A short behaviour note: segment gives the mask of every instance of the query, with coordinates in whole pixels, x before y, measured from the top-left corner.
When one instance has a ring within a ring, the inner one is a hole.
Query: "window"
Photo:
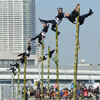
[[[6,67],[8,64],[8,60],[3,60],[3,63]]]
[[[3,64],[2,60],[0,60],[0,66],[4,65]]]
[[[28,65],[34,65],[35,61],[33,60],[29,60],[28,63]]]

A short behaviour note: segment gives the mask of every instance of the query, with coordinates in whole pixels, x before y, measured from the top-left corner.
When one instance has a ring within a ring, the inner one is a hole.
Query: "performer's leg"
[[[31,39],[31,41],[36,40],[38,37],[39,39],[40,34],[35,37]]]
[[[42,44],[41,40],[43,40],[39,38],[38,41],[41,46]]]
[[[55,32],[56,32],[56,25],[52,25],[51,30]],[[60,35],[60,32],[58,30],[58,35]]]
[[[39,18],[40,21],[46,23],[50,23],[52,24],[56,21],[54,20],[43,20]]]
[[[90,8],[89,13],[85,14],[80,16],[79,19],[80,24],[81,26],[84,22],[86,17],[87,18],[89,15],[90,17],[93,13],[93,12]]]
[[[17,56],[24,56],[25,55],[25,51],[24,53],[21,53]]]
[[[40,45],[42,45],[42,41],[43,35],[42,37],[41,32],[38,38],[38,41]]]

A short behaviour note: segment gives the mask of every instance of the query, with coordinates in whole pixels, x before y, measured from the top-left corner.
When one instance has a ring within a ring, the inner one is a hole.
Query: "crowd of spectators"
[[[77,82],[76,87],[77,87],[76,92],[76,100],[99,100],[99,87],[98,87],[94,89],[92,86],[86,87],[84,82],[80,83]],[[73,100],[73,90],[74,86],[72,81],[71,86],[71,88],[70,89],[66,88],[65,88],[61,90],[59,90],[59,96],[60,100]],[[41,100],[41,93],[40,82],[38,82],[37,85],[37,89],[33,90],[35,89],[33,87],[29,87],[29,89],[27,89],[27,94],[31,99],[32,97],[32,100],[34,100],[33,98],[35,98],[35,100],[40,100]],[[57,93],[58,95],[57,88],[57,83],[55,83],[55,85],[50,86],[49,91],[49,100],[57,100]],[[43,96],[44,100],[47,100],[48,96],[47,88],[46,85],[43,89]],[[25,99],[28,100],[28,99],[29,98]]]

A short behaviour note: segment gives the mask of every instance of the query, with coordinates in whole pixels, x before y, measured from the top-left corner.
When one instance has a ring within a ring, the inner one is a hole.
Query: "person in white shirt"
[[[42,45],[42,39],[44,39],[46,35],[47,31],[48,33],[49,24],[45,23],[43,25],[43,29],[40,33],[40,34],[33,38],[29,40],[29,42],[34,40],[38,39],[39,44]]]
[[[62,20],[65,16],[65,14],[63,12],[63,8],[59,8],[58,11],[58,15],[54,18],[56,19],[50,20],[43,20],[39,18],[39,20],[43,23],[48,23],[52,24],[51,30],[55,32],[56,32],[56,25],[61,25],[59,24],[63,21]],[[59,30],[58,32],[58,36],[60,34]]]

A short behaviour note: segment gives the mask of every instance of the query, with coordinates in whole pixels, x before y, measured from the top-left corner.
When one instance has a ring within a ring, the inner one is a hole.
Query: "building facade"
[[[23,52],[26,48],[28,40],[29,39],[33,37],[34,37],[34,36],[36,32],[35,27],[36,29],[35,24],[35,0],[0,0],[0,51],[4,51],[15,52],[13,53],[18,52]],[[35,53],[35,48],[32,48],[32,53]],[[31,44],[33,45],[35,43]],[[31,46],[33,47],[35,46],[33,46]]]
[[[24,18],[23,23],[23,27],[24,31],[23,29],[24,35],[24,39],[23,37],[24,41],[24,51],[26,49],[28,40],[29,39],[35,36],[36,30],[35,16],[36,16],[35,2],[35,0],[23,0],[23,20]],[[36,53],[35,48],[35,43],[33,40],[32,45],[32,54],[35,54]]]
[[[5,52],[3,51],[14,52],[22,52],[23,50],[23,1],[21,0],[0,0],[0,51],[3,52],[1,51]]]
[[[27,47],[28,40],[34,36],[36,32],[35,27],[36,26],[35,21],[35,0],[0,0],[0,66],[5,66],[10,64],[11,63],[15,63],[16,58],[17,60],[17,55],[20,53],[25,51]],[[37,62],[33,60],[35,59],[36,60],[37,59],[35,45],[34,47],[35,43],[36,42],[32,42],[32,52],[33,56],[31,56],[31,61],[29,62]]]

